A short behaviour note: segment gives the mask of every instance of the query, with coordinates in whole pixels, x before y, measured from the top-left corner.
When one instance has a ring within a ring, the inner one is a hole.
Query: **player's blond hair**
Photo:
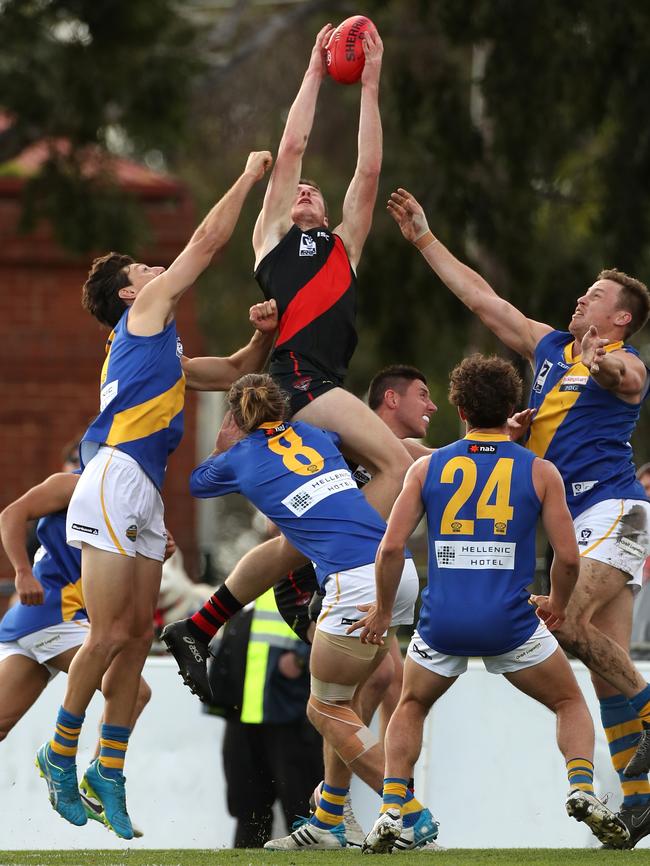
[[[250,433],[264,423],[268,422],[283,421],[288,413],[288,402],[285,394],[268,374],[246,374],[233,384],[228,394],[228,402],[237,426],[246,433]]]

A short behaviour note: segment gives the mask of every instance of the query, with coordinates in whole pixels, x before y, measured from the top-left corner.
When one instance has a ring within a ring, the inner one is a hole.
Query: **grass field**
[[[358,864],[363,857],[359,851],[352,850],[329,852],[266,852],[259,850],[203,850],[183,849],[151,850],[125,851],[101,850],[57,851],[0,851],[0,866],[334,866],[338,864]],[[650,864],[650,850],[626,851],[603,851],[592,849],[449,849],[445,851],[395,854],[379,862],[393,863],[397,866],[423,866],[432,856],[448,866],[478,866],[483,863],[492,866],[582,866],[580,864],[624,866],[628,864]],[[372,862],[363,856],[364,865]]]

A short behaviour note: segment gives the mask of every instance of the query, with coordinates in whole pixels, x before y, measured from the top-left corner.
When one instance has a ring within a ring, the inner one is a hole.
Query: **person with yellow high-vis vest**
[[[309,795],[323,774],[321,739],[305,717],[306,704],[309,696],[308,648],[293,632],[277,611],[272,588],[255,601],[255,605],[235,617],[233,625],[240,620],[237,636],[239,652],[233,648],[231,660],[242,687],[239,716],[227,720],[223,746],[223,758],[229,813],[237,819],[234,847],[260,847],[271,835],[273,802],[279,800],[289,828],[297,815],[307,814]],[[245,664],[241,664],[244,651],[245,644]],[[245,619],[249,619],[250,627],[246,628]]]

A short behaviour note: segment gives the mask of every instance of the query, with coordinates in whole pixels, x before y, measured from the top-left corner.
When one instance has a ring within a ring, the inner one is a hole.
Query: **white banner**
[[[467,570],[480,569],[513,570],[515,562],[516,543],[483,542],[452,540],[435,540],[436,557],[438,568]]]

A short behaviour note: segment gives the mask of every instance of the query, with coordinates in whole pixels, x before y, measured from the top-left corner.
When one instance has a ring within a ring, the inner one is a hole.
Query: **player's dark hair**
[[[228,394],[228,402],[237,426],[247,434],[266,422],[284,421],[288,413],[288,399],[284,393],[270,376],[266,374],[246,374],[233,384]]]
[[[462,409],[470,426],[476,428],[491,428],[503,426],[520,402],[523,388],[521,378],[511,363],[496,356],[486,357],[477,353],[466,358],[452,370],[450,376],[449,399],[452,404]]]
[[[408,365],[391,365],[379,371],[370,382],[368,393],[368,405],[374,411],[382,404],[386,390],[393,390],[403,396],[412,381],[422,381],[426,386],[427,382],[425,375],[415,367]]]
[[[111,252],[94,260],[82,290],[82,306],[103,324],[113,328],[122,316],[127,305],[119,296],[118,292],[123,288],[131,284],[126,268],[135,261],[129,256],[115,252]]]
[[[642,282],[617,269],[604,269],[598,275],[596,280],[611,280],[621,286],[618,298],[619,307],[632,315],[625,333],[626,338],[634,334],[644,326],[650,314],[650,293],[646,285]]]
[[[321,195],[323,200],[325,216],[327,217],[329,216],[328,209],[328,205],[321,188],[319,184],[312,179],[304,178],[300,178],[298,184],[306,185],[318,191]]]

